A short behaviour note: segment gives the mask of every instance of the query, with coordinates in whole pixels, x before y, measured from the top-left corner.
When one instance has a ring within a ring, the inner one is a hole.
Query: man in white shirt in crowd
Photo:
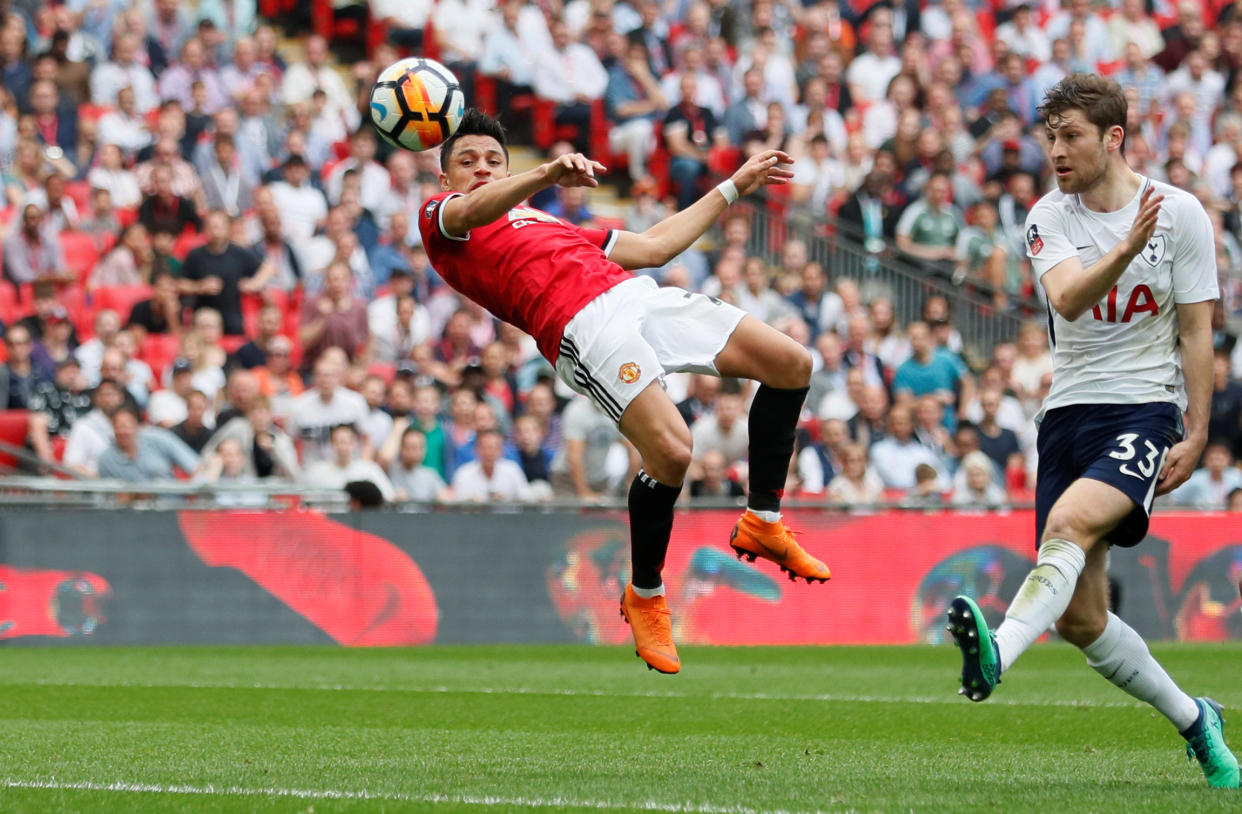
[[[328,212],[327,200],[322,192],[310,184],[310,169],[304,157],[295,153],[290,155],[285,161],[282,168],[283,179],[270,185],[273,201],[280,213],[284,236],[299,255],[320,224],[325,220]]]
[[[914,435],[914,424],[910,407],[898,403],[890,409],[888,419],[889,435],[870,446],[870,465],[880,477],[886,488],[909,490],[915,486],[915,468],[925,462],[937,471],[940,491],[947,491],[949,483],[944,462],[929,448],[920,443]]]
[[[608,74],[591,47],[573,40],[568,27],[562,20],[551,24],[552,48],[539,54],[534,75],[534,90],[539,97],[554,100],[557,104],[555,119],[558,124],[573,124],[579,131],[575,144],[579,152],[589,152],[589,132],[592,101],[603,98],[608,82]]]
[[[458,468],[452,479],[452,488],[456,499],[465,502],[517,502],[529,500],[530,487],[520,465],[503,457],[504,439],[500,432],[495,430],[481,430],[475,438],[475,459]]]
[[[326,94],[328,106],[335,112],[344,115],[350,129],[356,129],[361,118],[356,106],[356,100],[346,87],[340,75],[328,62],[329,51],[327,41],[319,35],[312,35],[306,42],[305,61],[291,63],[283,78],[280,90],[282,101],[286,106],[309,100],[317,89],[322,89]]]
[[[301,481],[306,485],[328,489],[344,489],[347,483],[355,481],[369,481],[375,484],[386,501],[392,501],[395,497],[394,489],[388,477],[375,462],[358,457],[359,433],[354,424],[344,423],[330,427],[330,458],[319,460],[304,468]]]
[[[365,422],[368,412],[366,401],[360,394],[349,390],[341,385],[347,363],[343,351],[329,347],[315,362],[311,389],[293,399],[286,429],[291,437],[302,442],[302,460],[305,465],[331,458],[332,452],[329,443],[330,432],[333,427],[343,424],[358,426]],[[363,457],[370,458],[370,440],[364,444]]]
[[[117,38],[112,60],[98,65],[93,69],[90,78],[91,99],[95,105],[112,106],[116,104],[119,89],[129,87],[134,93],[134,106],[137,113],[144,114],[156,107],[160,102],[154,78],[150,70],[136,59],[140,43],[131,33]]]

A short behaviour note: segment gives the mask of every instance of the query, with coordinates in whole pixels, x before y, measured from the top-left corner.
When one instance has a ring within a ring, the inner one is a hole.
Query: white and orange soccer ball
[[[451,71],[436,61],[419,56],[399,60],[381,72],[370,93],[370,110],[373,123],[380,135],[393,145],[413,151],[427,150],[435,147],[450,137],[461,122],[465,109],[465,97],[457,79]]]

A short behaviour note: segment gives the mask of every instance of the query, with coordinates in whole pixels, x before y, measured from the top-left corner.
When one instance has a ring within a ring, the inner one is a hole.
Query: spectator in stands
[[[844,446],[841,456],[843,469],[831,479],[827,487],[826,494],[827,500],[831,504],[847,507],[872,505],[880,503],[884,496],[884,484],[876,473],[869,468],[867,451],[865,445],[858,443],[851,443]]]
[[[260,210],[259,219],[262,236],[250,249],[263,261],[272,265],[273,273],[268,282],[268,288],[277,288],[284,291],[292,291],[301,284],[302,270],[300,255],[286,237],[281,213],[276,207]]]
[[[77,208],[72,199],[65,194],[65,178],[57,173],[49,173],[45,177],[41,186],[30,191],[25,198],[24,203],[37,205],[46,215],[48,233],[57,238],[63,230],[76,228],[80,219]]]
[[[75,150],[77,143],[77,110],[71,105],[61,105],[55,82],[47,79],[33,81],[30,90],[30,106],[34,117],[35,135],[39,142],[46,148],[55,147],[61,151],[54,154],[59,157]]]
[[[946,277],[951,276],[952,270],[949,264],[955,259],[957,236],[965,224],[961,213],[949,200],[952,178],[946,174],[937,172],[929,178],[922,197],[909,205],[904,211],[896,227],[896,242],[899,249],[908,256],[922,262],[932,271]]]
[[[530,488],[521,467],[513,461],[502,457],[504,442],[502,434],[494,430],[482,430],[475,442],[475,459],[459,467],[452,478],[453,499],[466,502],[506,502],[525,501],[530,498]]]
[[[120,383],[110,380],[102,380],[94,389],[91,395],[93,408],[74,422],[69,432],[62,461],[63,465],[82,475],[93,477],[97,474],[99,457],[112,444],[113,434],[111,415],[130,399]]]
[[[137,37],[131,34],[116,37],[111,60],[96,64],[90,75],[91,100],[96,106],[116,106],[118,93],[123,88],[130,88],[134,94],[135,109],[143,115],[159,105],[159,96],[151,70],[140,62],[138,58],[140,43]]]
[[[896,227],[904,208],[904,198],[896,188],[891,170],[875,166],[864,178],[862,185],[855,190],[838,211],[839,220],[852,226],[862,236],[864,248],[873,253],[880,253],[886,249],[886,239],[893,239],[896,235]]]
[[[393,416],[385,409],[387,398],[387,386],[383,376],[368,374],[364,380],[359,391],[366,401],[368,410],[365,419],[357,428],[364,437],[370,439],[372,451],[378,449],[391,433],[394,423]]]
[[[847,421],[851,439],[868,448],[889,435],[887,419],[889,401],[886,389],[880,385],[865,385],[860,381],[861,390],[858,400],[858,412]]]
[[[1002,394],[1000,390],[989,387],[979,389],[980,418],[975,422],[978,435],[979,447],[992,461],[999,472],[1007,472],[1012,470],[1025,471],[1025,465],[1018,437],[1014,431],[1001,425],[998,420],[1002,402]]]
[[[366,300],[373,292],[373,283],[369,262],[365,251],[360,244],[357,231],[351,228],[350,208],[343,203],[330,209],[325,220],[323,233],[311,238],[303,244],[302,259],[304,271],[303,286],[308,294],[318,294],[323,290],[326,282],[326,270],[333,262],[341,262],[347,265],[351,272],[351,293]]]
[[[195,24],[191,10],[183,5],[177,0],[154,0],[147,12],[146,27],[150,32],[150,38],[147,44],[149,49],[157,49],[161,53],[159,58],[152,54],[153,67],[157,74],[180,51],[184,42],[194,34]]]
[[[121,407],[112,414],[113,442],[99,457],[98,468],[100,477],[118,479],[135,482],[173,478],[175,467],[193,476],[201,465],[198,455],[168,430],[142,425],[137,413],[126,407]]]
[[[171,370],[171,386],[152,392],[147,405],[147,420],[154,425],[167,428],[171,428],[185,420],[187,416],[187,402],[191,393],[196,392],[193,383],[194,368],[192,362],[184,357],[178,357],[173,363]],[[209,416],[203,420],[209,424],[213,423]]]
[[[134,91],[128,87],[121,87],[117,93],[116,108],[105,113],[99,119],[97,128],[98,140],[101,145],[113,145],[119,148],[127,158],[132,158],[151,144],[152,136],[145,116],[137,110]]]
[[[247,414],[261,396],[259,381],[252,371],[242,368],[233,368],[228,375],[226,385],[219,400],[219,411],[216,424],[222,425],[237,417]]]
[[[233,243],[230,238],[233,221],[227,213],[221,210],[214,210],[207,216],[206,229],[207,243],[190,251],[186,258],[181,277],[180,288],[183,294],[193,294],[196,308],[209,307],[218,310],[222,316],[224,333],[228,335],[240,335],[244,333],[241,305],[241,294],[261,291],[274,272],[274,266],[260,259],[251,251]]]
[[[347,89],[341,76],[328,62],[329,53],[327,41],[321,36],[313,35],[306,40],[304,61],[291,64],[285,72],[280,87],[280,96],[286,106],[310,100],[316,90],[324,91],[328,109],[352,120],[352,127],[356,128],[359,117],[353,96]]]
[[[329,437],[331,426],[346,423],[356,426],[364,422],[368,411],[365,399],[361,395],[342,387],[346,364],[343,352],[330,350],[322,354],[314,365],[310,389],[292,400],[286,426],[290,436],[302,443],[302,458],[304,465],[330,458]],[[370,458],[369,445],[362,456]]]
[[[745,487],[731,474],[723,453],[717,450],[709,450],[701,459],[697,476],[689,482],[689,497],[694,498],[740,498],[746,495]]]
[[[325,180],[325,191],[330,204],[335,206],[341,202],[341,194],[345,175],[348,170],[358,171],[361,182],[360,199],[361,205],[372,212],[382,212],[391,189],[391,177],[387,169],[375,160],[377,144],[374,128],[369,124],[365,124],[349,135],[349,156],[338,163]]]
[[[727,147],[727,131],[719,125],[711,111],[694,103],[698,79],[691,72],[683,74],[680,87],[681,101],[666,114],[663,125],[663,133],[670,155],[669,176],[677,191],[678,210],[685,209],[699,197],[698,182],[709,173],[708,160],[712,147]]]
[[[519,463],[533,491],[546,495],[551,495],[552,464],[557,452],[546,444],[541,425],[535,417],[530,415],[522,415],[513,420],[513,441],[518,453]]]
[[[139,222],[134,222],[123,228],[115,247],[104,256],[90,273],[86,283],[87,289],[91,291],[101,288],[134,287],[146,285],[151,280],[152,266],[151,241],[146,228]]]
[[[895,404],[888,413],[888,436],[872,444],[870,450],[870,463],[886,488],[909,490],[915,486],[915,469],[918,464],[924,463],[936,468],[942,491],[947,488],[949,481],[946,462],[942,460],[931,450],[920,443],[914,434],[913,416],[910,408],[902,404]]]
[[[275,335],[267,342],[265,356],[265,365],[252,369],[259,381],[261,393],[271,400],[273,413],[283,420],[288,415],[292,399],[302,393],[305,389],[301,377],[293,364],[292,356],[293,346],[292,340],[283,335]]]
[[[71,284],[76,282],[77,274],[65,268],[64,256],[59,243],[52,231],[45,212],[35,203],[28,203],[21,207],[20,227],[11,230],[3,243],[3,261],[5,276],[17,285],[41,280],[50,280],[57,283]]]
[[[803,494],[822,494],[835,475],[843,471],[844,467],[843,461],[845,448],[851,443],[847,423],[839,418],[832,417],[823,419],[819,426],[819,439],[813,443],[803,445],[796,455],[795,464]]]
[[[562,417],[563,444],[556,450],[550,468],[555,494],[575,497],[584,501],[595,501],[606,495],[615,495],[619,473],[610,472],[609,457],[615,445],[625,443],[614,423],[589,399],[579,397],[572,400],[565,408]],[[479,444],[476,438],[476,451]]]
[[[900,71],[901,61],[894,51],[892,17],[890,9],[881,8],[871,15],[871,28],[864,50],[850,61],[846,74],[851,98],[855,104],[878,101],[883,98],[890,82]]]
[[[409,358],[413,348],[427,341],[430,335],[430,319],[426,308],[417,302],[412,295],[413,280],[404,269],[396,269],[390,279],[390,294],[372,301],[367,307],[368,329],[373,341],[373,357],[376,361],[395,362]]]
[[[297,479],[300,471],[294,442],[285,432],[273,424],[269,399],[263,396],[256,396],[244,412],[220,423],[202,450],[203,457],[208,458],[226,443],[237,443],[243,454],[242,472],[250,477]]]
[[[108,189],[96,187],[91,190],[91,208],[79,225],[78,230],[90,236],[98,250],[102,250],[112,244],[112,237],[120,231],[121,226],[112,202],[112,196]]]
[[[954,409],[958,399],[963,377],[960,369],[950,358],[937,352],[935,342],[928,324],[922,321],[914,321],[906,328],[912,355],[896,369],[893,382],[894,398],[908,404],[921,395],[935,395],[947,409]]]
[[[173,185],[173,170],[167,166],[157,166],[149,173],[153,189],[144,199],[140,205],[138,219],[150,233],[160,229],[179,234],[188,229],[197,231],[203,226],[196,203],[187,197],[176,194]],[[160,150],[177,149],[171,141],[159,148]]]
[[[395,500],[423,502],[452,500],[452,492],[438,471],[425,463],[427,448],[426,437],[418,428],[408,427],[400,436],[400,454],[388,469],[388,476],[394,487]]]
[[[86,179],[94,190],[104,189],[110,194],[110,204],[122,209],[138,208],[143,198],[135,174],[124,167],[121,148],[114,143],[105,143],[100,146],[98,164],[90,169]]]
[[[1225,508],[1231,492],[1242,487],[1242,471],[1235,465],[1228,440],[1214,438],[1205,448],[1202,467],[1193,472],[1187,481],[1169,494],[1168,501],[1173,504],[1220,510]]]
[[[735,379],[721,383],[721,388],[714,400],[712,409],[697,420],[690,426],[695,459],[710,450],[714,449],[724,453],[729,466],[747,457],[749,435],[746,419],[746,408],[740,384]]]
[[[479,402],[478,396],[468,388],[459,386],[450,392],[448,415],[443,425],[445,440],[445,454],[446,470],[450,476],[464,463],[472,458],[472,452],[476,434],[476,408]]]
[[[181,338],[180,354],[191,361],[194,371],[193,376],[194,388],[206,394],[213,402],[219,390],[225,385],[225,377],[222,366],[225,356],[223,349],[207,341],[196,328],[184,333]],[[171,367],[164,377],[166,383],[170,381]]]
[[[213,140],[214,148],[213,159],[204,170],[201,178],[205,205],[212,210],[222,210],[232,218],[236,218],[253,206],[253,182],[243,171],[233,136],[217,132]]]
[[[240,94],[254,85],[261,74],[270,77],[267,66],[258,61],[258,52],[254,39],[249,36],[239,36],[234,43],[231,62],[221,66],[219,74],[222,87],[228,99],[236,99]]]
[[[423,33],[435,3],[429,0],[370,0],[369,5],[372,24],[386,26],[390,42],[408,49],[415,53],[421,52],[423,47]]]
[[[959,479],[956,477],[949,502],[956,508],[986,508],[1003,507],[1008,504],[1008,496],[1003,488],[995,481],[993,464],[983,452],[974,451],[965,455],[961,460],[960,471],[965,474]]]
[[[786,241],[782,249],[782,268],[791,276],[797,272],[800,288],[785,298],[809,328],[813,339],[823,330],[834,330],[843,315],[843,305],[838,294],[829,289],[827,278],[820,263],[806,261],[806,245],[800,240],[792,239]]]
[[[208,64],[203,41],[195,35],[185,40],[180,50],[180,60],[171,66],[160,75],[158,86],[160,97],[165,100],[177,100],[186,111],[196,107],[192,94],[192,86],[196,83],[201,83],[206,95],[203,111],[210,115],[228,104],[228,99],[222,86],[218,72]]]
[[[35,343],[30,331],[23,325],[17,324],[10,327],[3,338],[8,354],[6,363],[0,363],[0,404],[4,404],[4,409],[27,409],[28,401],[41,384],[53,382],[55,377],[54,367],[45,355],[41,361],[34,356]]]
[[[243,368],[249,370],[266,365],[268,349],[273,339],[280,335],[284,319],[284,313],[279,306],[268,304],[260,308],[256,322],[256,334],[244,344],[239,347],[233,357],[232,361]]]
[[[39,383],[29,397],[26,408],[29,412],[28,439],[31,447],[40,460],[51,463],[55,460],[52,438],[67,439],[74,424],[93,408],[92,398],[75,357],[69,356],[57,363],[54,380]]]
[[[533,82],[535,93],[541,98],[556,102],[554,120],[559,125],[574,125],[578,131],[574,141],[577,152],[589,153],[589,133],[591,125],[591,102],[603,98],[608,84],[608,73],[590,46],[574,40],[568,25],[562,20],[555,20],[550,24],[551,46],[537,54]]]
[[[377,486],[387,502],[395,499],[395,493],[391,482],[386,474],[375,462],[359,456],[359,432],[353,424],[341,423],[330,428],[331,456],[312,461],[302,471],[301,480],[303,484],[328,489],[343,489],[346,483],[354,481],[370,481]]]
[[[111,378],[124,384],[140,409],[145,409],[150,392],[157,385],[152,372],[146,363],[134,356],[136,348],[133,337],[128,331],[121,330],[117,333],[111,345],[104,350],[100,364],[100,377]]]
[[[215,424],[210,409],[210,402],[207,396],[199,390],[193,390],[186,397],[186,417],[171,428],[171,432],[194,451],[201,452],[213,434]]]
[[[151,277],[152,297],[135,303],[131,311],[126,327],[134,336],[136,344],[141,348],[147,334],[167,334],[174,337],[179,337],[183,331],[182,318],[182,304],[178,291],[176,279],[169,273],[162,271],[155,271]]]
[[[369,335],[366,304],[352,295],[352,272],[347,264],[338,260],[329,265],[324,274],[325,279],[323,292],[308,299],[303,307],[300,331],[301,342],[304,348],[303,366],[310,367],[324,350],[331,347],[341,348],[349,359],[369,357]]]
[[[612,153],[626,155],[629,177],[636,180],[646,179],[648,160],[656,148],[655,127],[664,115],[667,105],[658,81],[651,71],[647,48],[642,42],[631,38],[627,45],[624,59],[617,62],[609,71],[605,97],[605,112],[611,124],[609,131],[609,148]]]
[[[40,337],[36,339],[32,355],[43,366],[54,365],[72,355],[74,347],[74,329],[65,308],[57,304],[52,307],[45,317],[45,324]]]

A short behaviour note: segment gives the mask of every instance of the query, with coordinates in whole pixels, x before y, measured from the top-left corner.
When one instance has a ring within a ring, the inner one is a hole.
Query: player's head
[[[1044,118],[1047,144],[1059,188],[1065,193],[1080,193],[1092,189],[1105,177],[1111,161],[1124,162],[1125,127],[1127,120],[1128,106],[1125,94],[1117,82],[1094,74],[1074,73],[1065,77],[1047,92],[1040,110]]]
[[[443,143],[440,154],[441,171],[441,185],[443,189],[466,192],[492,180],[497,180],[508,176],[509,153],[504,129],[497,120],[473,107],[466,111],[459,126],[452,136]]]

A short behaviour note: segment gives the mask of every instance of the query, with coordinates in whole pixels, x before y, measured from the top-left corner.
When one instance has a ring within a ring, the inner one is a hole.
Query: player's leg
[[[826,565],[804,551],[781,522],[780,503],[795,443],[795,431],[808,390],[811,368],[810,352],[794,340],[748,314],[739,323],[714,361],[720,375],[752,379],[760,382],[748,416],[749,446],[749,483],[748,508],[735,527],[730,543],[738,555],[754,560],[758,556],[775,561],[792,579],[802,577],[809,581],[826,581],[832,575]]]
[[[632,576],[620,606],[634,633],[637,653],[653,669],[666,673],[678,673],[681,664],[672,637],[670,614],[664,599],[665,590],[661,574],[671,535],[674,510],[691,458],[691,434],[675,405],[658,382],[652,382],[627,405],[619,423],[619,429],[637,449],[644,464],[629,489],[628,502],[631,537]]]
[[[1080,478],[1072,483],[1056,500],[1047,516],[1036,562],[1008,607],[1004,620],[993,634],[978,606],[969,597],[959,596],[950,603],[948,630],[962,652],[962,693],[973,701],[984,701],[1000,681],[1002,671],[1011,668],[1019,656],[1059,619],[1069,605],[1089,552],[1096,547],[1106,547],[1101,539],[1135,509],[1131,497],[1112,486],[1092,479]]]
[[[1108,609],[1107,545],[1100,544],[1091,550],[1068,607],[1055,626],[1061,636],[1084,652],[1091,667],[1124,692],[1153,706],[1170,721],[1188,742],[1188,752],[1198,760],[1210,785],[1233,788],[1239,785],[1238,761],[1225,744],[1219,706],[1209,698],[1193,699],[1177,685],[1152,655],[1146,643],[1136,631]]]

